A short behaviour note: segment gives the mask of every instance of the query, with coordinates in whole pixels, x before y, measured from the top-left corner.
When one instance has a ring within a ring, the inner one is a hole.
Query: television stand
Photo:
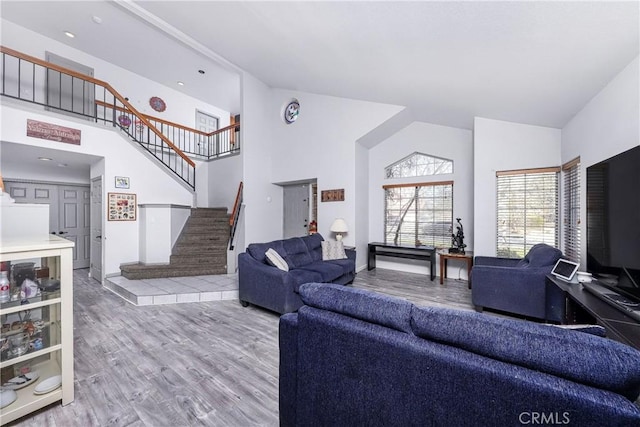
[[[596,296],[579,284],[568,283],[549,274],[546,278],[548,285],[556,285],[565,294],[565,308],[562,324],[598,324],[605,328],[607,337],[631,346],[640,350],[640,322],[629,314]],[[597,280],[591,283],[597,284]]]

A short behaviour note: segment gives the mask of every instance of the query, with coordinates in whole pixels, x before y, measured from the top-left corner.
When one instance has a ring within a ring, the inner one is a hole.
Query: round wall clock
[[[149,103],[153,110],[160,112],[162,112],[166,110],[166,103],[160,98],[155,96],[150,98]]]
[[[298,101],[294,99],[290,102],[288,104],[285,108],[284,113],[284,119],[287,124],[290,124],[296,121],[299,115],[300,110],[300,106]]]

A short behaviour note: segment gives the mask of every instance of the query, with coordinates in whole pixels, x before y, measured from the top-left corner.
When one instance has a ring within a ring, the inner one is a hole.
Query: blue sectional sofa
[[[238,258],[239,286],[239,300],[243,306],[253,304],[282,314],[296,311],[303,304],[298,293],[300,285],[311,282],[333,283],[343,285],[351,283],[355,277],[355,250],[345,250],[347,259],[339,259],[323,261],[322,256],[322,244],[323,238],[319,233],[308,236],[292,238],[264,243],[256,243],[248,245],[246,252],[240,254]],[[289,271],[283,271],[268,263],[265,254],[271,247],[288,263]]]
[[[508,426],[528,424],[558,424],[588,426],[623,426],[640,425],[640,408],[633,403],[640,392],[640,352],[623,344],[584,332],[521,320],[502,318],[481,313],[432,307],[417,307],[407,301],[349,287],[313,283],[300,286],[300,294],[305,305],[296,312],[281,316],[279,334],[280,358],[280,426],[324,425],[419,426]]]

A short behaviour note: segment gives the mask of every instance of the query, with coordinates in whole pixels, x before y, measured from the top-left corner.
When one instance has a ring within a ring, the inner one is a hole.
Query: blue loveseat
[[[292,238],[264,243],[256,243],[248,245],[246,252],[240,254],[238,258],[239,286],[239,300],[244,307],[250,303],[282,314],[295,311],[303,304],[298,293],[300,285],[311,282],[333,283],[344,285],[351,283],[355,277],[355,250],[345,250],[347,258],[323,261],[322,256],[322,244],[323,238],[319,233],[308,236]],[[265,255],[268,249],[274,249],[287,263],[290,271],[283,271],[269,264]]]
[[[626,345],[595,335],[527,321],[501,318],[481,313],[432,307],[417,307],[407,301],[349,287],[313,283],[300,286],[300,294],[305,304],[297,312],[281,316],[279,330],[280,364],[280,426],[320,425],[325,426],[365,425],[370,426],[508,426],[528,424],[560,424],[586,426],[640,425],[640,408],[633,403],[640,392],[640,352]]]

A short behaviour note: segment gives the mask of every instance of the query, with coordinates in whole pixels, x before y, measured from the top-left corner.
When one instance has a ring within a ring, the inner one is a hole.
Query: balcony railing
[[[105,82],[80,73],[4,47],[0,47],[2,55],[0,75],[2,96],[39,105],[48,110],[60,112],[118,128],[141,146],[192,188],[195,189],[195,163],[185,153],[210,159],[232,154],[240,151],[238,133],[240,124],[236,123],[222,129],[209,133],[204,132],[140,113],[121,95]]]
[[[221,129],[208,133],[179,124],[175,123],[153,116],[142,114],[155,128],[172,142],[185,153],[207,159],[208,160],[239,152],[240,147],[239,143],[239,139],[236,134],[239,131],[240,123],[236,123]],[[126,108],[116,107],[119,116],[124,115],[126,116],[132,114]],[[111,109],[113,107],[100,101],[96,101],[98,108]],[[132,123],[139,127],[144,126],[140,123],[135,121],[135,117],[129,117]]]

